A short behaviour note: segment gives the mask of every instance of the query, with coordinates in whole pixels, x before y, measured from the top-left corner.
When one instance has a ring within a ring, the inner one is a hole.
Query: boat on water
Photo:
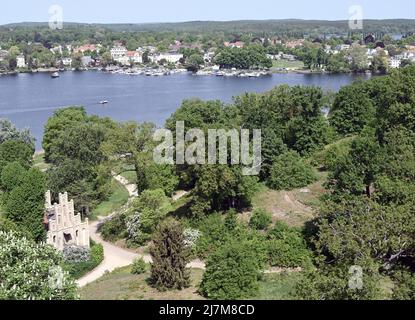
[[[59,78],[60,76],[59,72],[53,72],[51,75],[52,78]]]
[[[109,103],[109,101],[107,100],[103,100],[99,102],[101,105],[104,105]]]

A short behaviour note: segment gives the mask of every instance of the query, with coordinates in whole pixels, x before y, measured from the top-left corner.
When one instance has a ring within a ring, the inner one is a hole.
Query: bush
[[[165,218],[168,213],[172,210],[171,202],[162,189],[158,189],[154,190],[145,190],[132,204],[131,214],[126,221],[127,226],[128,240],[135,245],[143,245],[150,239],[153,232],[158,223]]]
[[[89,251],[89,259],[86,261],[75,263],[77,262],[69,262],[65,263],[64,268],[70,275],[76,279],[80,278],[97,267],[97,266],[101,264],[104,258],[104,253],[102,244],[97,244],[91,241],[91,247]]]
[[[195,249],[197,256],[203,259],[207,257],[210,253],[214,251],[218,248],[220,244],[224,242],[226,237],[227,237],[228,233],[221,215],[219,213],[215,213],[207,216],[203,218],[197,220],[198,222],[197,224],[201,233],[201,237],[197,240]]]
[[[305,163],[298,153],[290,151],[275,158],[270,172],[270,176],[268,180],[268,185],[275,190],[290,190],[306,186],[313,182],[317,179],[314,171],[312,167]]]
[[[188,228],[183,231],[184,236],[184,242],[186,247],[193,248],[195,247],[198,240],[201,236],[201,232],[199,230],[190,228]]]
[[[86,247],[72,245],[70,246],[65,246],[63,250],[64,261],[67,263],[76,263],[85,262],[89,260],[90,258],[90,249]]]
[[[264,230],[268,228],[268,227],[272,222],[272,215],[267,212],[261,209],[257,209],[259,210],[254,210],[253,214],[250,220],[250,226],[255,229],[258,230]]]
[[[134,260],[133,265],[132,263],[131,273],[137,275],[142,274],[146,272],[147,268],[145,261],[144,262],[143,258],[136,258],[138,259]]]
[[[409,271],[400,271],[395,274],[394,277],[395,282],[395,286],[393,290],[393,299],[396,300],[415,300],[415,275]]]
[[[118,214],[120,215],[116,215],[106,222],[100,226],[99,230],[103,239],[106,241],[114,242],[125,237],[126,237],[126,218],[124,214]]]
[[[300,267],[307,267],[311,265],[311,252],[308,250],[306,242],[301,232],[295,228],[291,228],[280,222],[268,233],[268,244],[267,242],[269,262],[271,266],[291,268]]]
[[[207,298],[218,300],[232,300],[252,297],[257,293],[258,287],[259,269],[256,260],[257,257],[251,246],[246,242],[234,241],[229,241],[218,248],[209,258],[206,265],[206,270],[204,274],[200,289],[201,294]]]
[[[61,267],[62,257],[59,252],[49,245],[43,244],[39,244],[25,238],[21,238],[13,232],[6,232],[0,231],[0,300],[70,300],[78,298],[74,281]]]

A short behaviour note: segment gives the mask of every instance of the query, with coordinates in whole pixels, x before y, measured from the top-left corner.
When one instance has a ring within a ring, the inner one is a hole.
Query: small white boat
[[[110,102],[106,100],[104,100],[100,101],[101,106],[102,105],[107,104]]]
[[[52,78],[59,78],[60,77],[59,72],[53,72],[51,75]]]

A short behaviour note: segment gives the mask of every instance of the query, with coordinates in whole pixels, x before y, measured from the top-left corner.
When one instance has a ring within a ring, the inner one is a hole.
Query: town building
[[[73,52],[76,54],[80,53],[84,54],[86,52],[98,52],[99,54],[100,48],[98,45],[90,44],[86,44],[73,49]]]
[[[54,203],[52,206],[51,199],[51,192],[47,191],[45,195],[45,211],[44,222],[47,232],[47,238],[46,242],[62,252],[65,246],[75,245],[90,248],[89,223],[87,217],[83,223],[82,221],[80,213],[76,214],[75,213],[73,200],[68,200],[68,193],[59,194],[59,203]]]
[[[245,43],[241,41],[236,41],[234,42],[224,42],[224,46],[226,47],[235,48],[243,48],[245,45]]]
[[[288,41],[284,44],[285,46],[286,47],[292,49],[303,46],[303,45],[305,41],[305,39],[298,39],[296,40]]]
[[[17,64],[17,68],[25,68],[26,66],[25,58],[24,55],[20,54],[22,55],[17,56],[16,59]]]
[[[160,53],[150,56],[150,60],[153,62],[157,62],[157,63],[163,60],[167,61],[167,62],[176,64],[177,63],[184,57],[183,54],[182,54],[175,52],[170,52],[166,53]]]
[[[351,45],[347,44],[342,44],[337,46],[336,45],[336,50],[341,51],[345,51],[350,49],[351,47]]]
[[[401,59],[394,57],[390,59],[389,64],[390,67],[395,69],[400,68],[402,61]]]
[[[110,52],[111,54],[112,59],[116,61],[121,58],[126,56],[126,55],[128,51],[124,46],[116,46],[112,48]]]
[[[4,59],[8,56],[9,52],[6,50],[0,50],[0,62],[3,61],[4,61]]]
[[[64,66],[71,66],[72,64],[72,58],[66,57],[67,58],[62,58],[61,61]]]
[[[82,57],[81,58],[81,62],[84,67],[89,67],[94,65],[95,64],[95,60],[90,56],[84,56]]]
[[[127,54],[128,59],[129,57],[130,62],[135,63],[141,63],[143,62],[142,57],[142,52],[137,50],[138,51],[128,51]]]

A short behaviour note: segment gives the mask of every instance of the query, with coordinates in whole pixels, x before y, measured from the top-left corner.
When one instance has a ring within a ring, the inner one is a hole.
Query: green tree
[[[20,227],[31,234],[34,239],[39,242],[43,240],[45,235],[45,231],[43,223],[44,207],[45,181],[45,177],[43,173],[36,169],[30,169],[24,176],[20,185],[11,190],[7,197],[6,203],[4,204],[5,216],[9,219],[14,222]]]
[[[197,72],[200,68],[200,66],[204,64],[204,61],[202,55],[198,54],[194,54],[187,58],[186,61],[186,67],[188,71]]]
[[[351,85],[343,87],[336,95],[332,106],[330,110],[330,123],[339,134],[343,135],[359,133],[366,126],[374,124],[376,113],[376,108],[373,101],[369,95],[367,85],[363,82],[357,82]]]
[[[189,261],[189,254],[188,249],[185,245],[184,240],[183,229],[181,225],[173,219],[167,219],[158,226],[153,237],[153,242],[150,248],[150,253],[153,260],[151,267],[151,276],[150,280],[153,286],[160,290],[176,289],[180,290],[189,286],[189,272],[186,266]]]
[[[1,172],[1,184],[2,190],[6,192],[6,193],[10,192],[17,187],[22,184],[27,169],[24,168],[20,163],[21,162],[11,162],[5,166]],[[7,195],[3,195],[4,197]],[[3,198],[4,202],[5,198]]]
[[[9,140],[0,144],[0,172],[8,163],[13,162],[17,162],[27,169],[31,166],[32,162],[33,155],[33,151],[31,147],[26,144],[22,141],[18,140]]]
[[[259,230],[263,230],[267,229],[272,222],[272,217],[269,213],[262,209],[258,209],[253,211],[253,213],[249,223],[252,228]]]
[[[312,167],[305,163],[303,159],[295,152],[290,151],[275,158],[275,160],[271,168],[270,175],[268,181],[268,185],[272,188],[278,190],[291,190],[297,188],[304,187],[317,180],[314,172]]]
[[[255,295],[258,289],[258,284],[259,270],[256,261],[257,257],[250,246],[247,242],[231,241],[225,243],[218,248],[214,253],[209,256],[202,282],[200,286],[200,291],[206,298],[218,300],[234,300],[238,299],[249,298]]]

